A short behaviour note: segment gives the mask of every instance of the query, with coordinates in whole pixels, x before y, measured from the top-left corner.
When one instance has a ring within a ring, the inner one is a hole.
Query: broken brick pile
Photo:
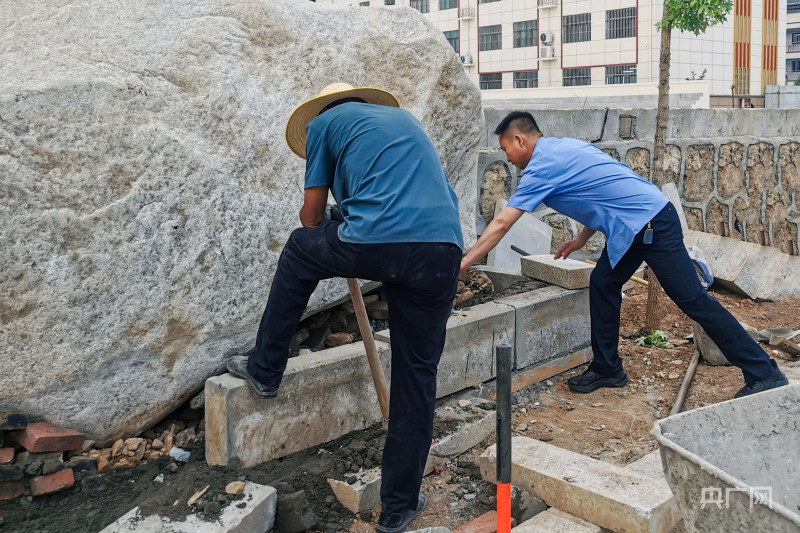
[[[457,294],[453,302],[454,307],[460,306],[469,303],[472,299],[481,294],[490,293],[494,292],[494,287],[492,281],[483,271],[477,270],[469,270],[459,276]]]

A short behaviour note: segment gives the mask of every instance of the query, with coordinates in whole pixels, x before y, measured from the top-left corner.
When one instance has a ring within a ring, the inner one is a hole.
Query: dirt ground
[[[199,435],[187,464],[177,464],[168,457],[144,463],[131,470],[113,471],[103,475],[105,485],[102,490],[68,491],[29,500],[23,497],[13,502],[0,502],[0,530],[27,533],[97,532],[137,504],[147,511],[177,517],[198,509],[186,507],[186,500],[197,491],[209,485],[203,504],[217,500],[225,505],[224,486],[234,480],[248,480],[275,486],[280,494],[303,490],[319,524],[312,531],[340,531],[365,532],[374,530],[380,507],[355,515],[336,502],[326,480],[330,477],[343,480],[348,473],[380,463],[383,432],[380,425],[251,469],[235,470],[205,465],[201,423],[197,422]],[[514,393],[513,434],[524,435],[622,466],[656,449],[656,443],[649,433],[654,420],[668,415],[695,347],[684,338],[691,333],[691,322],[664,298],[662,326],[672,347],[663,349],[635,346],[636,330],[643,325],[646,289],[634,287],[623,302],[620,351],[631,382],[622,389],[601,389],[587,395],[569,391],[565,379],[584,370],[583,366]],[[495,507],[494,486],[482,480],[476,462],[478,456],[494,441],[494,435],[425,479],[422,487],[428,496],[428,507],[412,524],[412,528],[431,526],[456,527]],[[773,326],[800,329],[800,297],[785,298],[775,302],[755,302],[724,291],[714,291],[714,296],[741,321],[760,329]],[[731,398],[744,383],[740,371],[732,367],[716,367],[700,364],[686,401],[685,410]],[[782,368],[796,377],[800,372],[800,364],[773,353]],[[97,473],[76,473],[77,485]],[[169,426],[169,419],[154,429],[158,435]],[[210,505],[208,515],[212,519],[219,506]],[[439,427],[436,434],[448,429]]]

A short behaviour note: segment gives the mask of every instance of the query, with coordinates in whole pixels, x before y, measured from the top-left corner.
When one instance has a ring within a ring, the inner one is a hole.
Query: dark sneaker
[[[257,381],[247,370],[248,356],[234,356],[229,359],[227,363],[227,368],[230,373],[237,377],[246,381],[254,393],[260,398],[265,399],[277,397],[278,387],[269,387]]]
[[[419,494],[418,504],[416,509],[409,509],[401,513],[389,515],[387,518],[382,513],[379,519],[376,531],[382,533],[399,533],[404,532],[412,521],[422,512],[426,505],[426,497],[421,490]]]
[[[572,377],[567,380],[568,385],[572,390],[583,393],[588,393],[602,387],[622,387],[628,383],[628,377],[625,371],[621,370],[617,375],[611,376],[606,376],[598,374],[592,370],[588,370],[577,376]]]
[[[757,381],[747,383],[735,394],[734,398],[738,398],[776,388],[783,386],[788,385],[788,380],[783,372],[778,369],[776,361],[770,360],[775,370],[772,375],[767,378]]]

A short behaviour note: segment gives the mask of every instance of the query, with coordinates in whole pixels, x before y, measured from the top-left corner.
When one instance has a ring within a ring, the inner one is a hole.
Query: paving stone
[[[529,255],[521,259],[522,267],[521,271],[523,275],[568,289],[580,289],[588,287],[591,272],[593,265],[581,261],[570,259],[554,259],[552,255]]]
[[[37,453],[42,452],[67,451],[79,449],[85,440],[85,435],[68,428],[56,426],[46,422],[38,422],[30,424],[23,430],[14,433],[14,439],[28,451]]]
[[[0,465],[13,463],[15,454],[14,448],[10,447],[6,447],[4,448],[0,448]]]
[[[25,487],[23,483],[19,481],[9,481],[5,482],[0,482],[0,501],[5,501],[14,499],[22,495],[25,491]]]
[[[277,398],[263,400],[256,397],[244,381],[227,374],[210,378],[206,383],[206,461],[211,465],[228,465],[236,467],[248,467],[327,442],[350,432],[367,428],[382,419],[363,344],[359,342],[289,359],[286,371]],[[390,346],[384,342],[375,342],[388,380],[392,379],[389,372]]]
[[[270,530],[274,522],[277,503],[277,492],[273,487],[246,482],[242,499],[234,500],[224,507],[214,522],[209,522],[195,515],[188,515],[185,520],[179,521],[157,515],[143,516],[139,508],[134,508],[99,533],[129,533],[132,529],[140,533],[263,533]]]
[[[560,287],[548,286],[532,291],[496,300],[496,302],[512,306],[516,311],[514,368],[519,370],[538,363],[543,363],[574,352],[589,345],[591,341],[590,334],[589,297],[588,290],[568,290]]]
[[[516,533],[601,533],[609,531],[601,527],[553,508],[551,508],[546,511],[539,514],[516,527],[512,531]]]
[[[424,471],[425,476],[432,471],[434,466],[443,464],[448,460],[464,453],[484,440],[495,430],[496,422],[496,416],[495,411],[488,411],[478,408],[465,411],[447,414],[441,407],[436,414],[437,419],[447,417],[453,419],[464,418],[457,429],[434,443],[431,447]],[[473,418],[477,415],[481,417],[476,421],[468,422],[469,418]]]
[[[664,480],[657,480],[622,467],[602,462],[580,454],[525,437],[514,437],[512,441],[512,478],[516,484],[551,506],[614,531],[666,533],[676,525],[681,518],[670,489]],[[479,462],[482,474],[487,480],[494,481],[496,473],[496,444],[482,453]]]
[[[72,469],[65,469],[54,473],[33,478],[30,482],[31,495],[38,496],[54,493],[65,489],[74,485],[74,477]]]
[[[695,346],[700,352],[703,358],[708,364],[716,366],[729,365],[731,364],[714,342],[706,333],[698,323],[693,321],[693,339]],[[742,326],[755,342],[759,343],[759,335],[758,330],[744,323],[740,322]]]
[[[338,501],[346,508],[355,513],[370,509],[380,503],[381,471],[380,466],[355,473],[356,482],[352,484],[345,482],[328,478],[328,482]]]
[[[625,466],[625,468],[638,473],[657,479],[665,479],[665,477],[661,455],[659,450],[656,450]]]
[[[459,310],[448,319],[446,339],[437,374],[437,397],[441,398],[470,387],[476,387],[494,377],[495,369],[494,349],[498,344],[514,342],[515,324],[515,310],[507,305],[490,302]],[[383,330],[375,334],[376,340],[390,342],[391,330]]]
[[[489,253],[487,259],[487,265],[511,270],[519,272],[521,265],[520,260],[522,256],[510,247],[514,245],[529,254],[549,254],[551,250],[552,232],[552,227],[529,213],[524,213]],[[498,200],[496,204],[495,216],[508,204],[505,200]]]

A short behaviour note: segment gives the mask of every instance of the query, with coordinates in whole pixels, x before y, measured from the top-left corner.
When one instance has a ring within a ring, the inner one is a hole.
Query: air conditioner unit
[[[538,7],[541,8],[545,8],[556,7],[557,5],[557,0],[538,0]]]
[[[460,8],[458,14],[460,20],[463,20],[475,18],[475,7],[466,7],[464,8]]]
[[[555,38],[555,37],[554,33],[550,31],[546,31],[541,33],[540,38],[541,43],[548,46],[553,45]]]
[[[539,60],[550,60],[555,59],[555,50],[554,46],[549,46],[545,45],[540,47],[539,56]]]
[[[465,55],[462,55],[460,58],[462,63],[466,66],[474,65],[473,64],[473,59],[470,53]]]

